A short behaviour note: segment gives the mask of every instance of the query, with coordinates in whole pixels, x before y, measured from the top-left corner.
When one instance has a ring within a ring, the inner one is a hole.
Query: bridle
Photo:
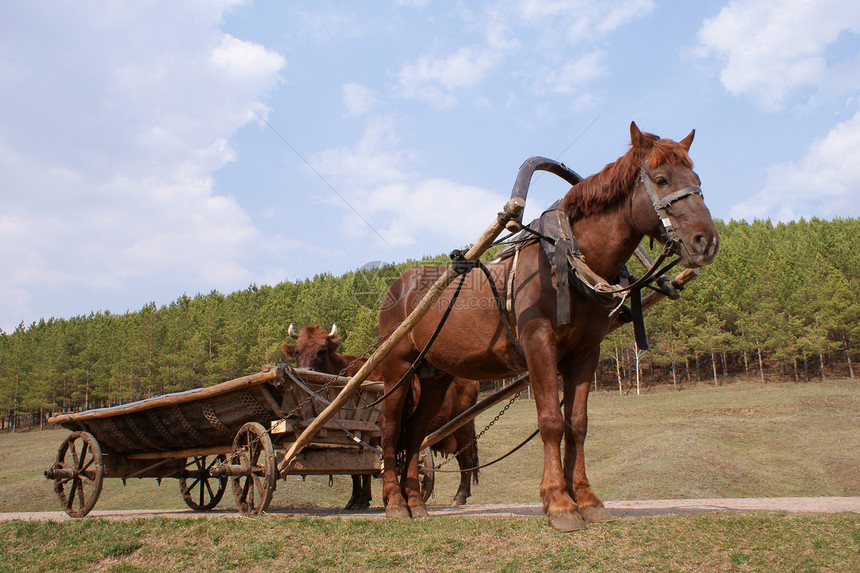
[[[670,218],[671,206],[674,203],[691,195],[703,196],[700,186],[690,186],[677,190],[662,198],[658,196],[653,181],[647,172],[648,162],[646,161],[640,170],[638,177],[646,191],[666,233],[666,248],[670,249],[671,253],[680,254],[681,249],[686,247],[677,234]]]

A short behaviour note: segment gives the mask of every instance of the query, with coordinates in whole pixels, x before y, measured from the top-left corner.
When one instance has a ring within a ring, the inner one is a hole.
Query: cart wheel
[[[421,486],[422,497],[426,503],[431,496],[433,492],[435,480],[435,475],[433,457],[432,451],[429,448],[422,451],[419,460],[419,479]]]
[[[195,511],[208,511],[214,509],[223,497],[228,481],[227,477],[214,477],[209,474],[209,470],[217,463],[224,463],[227,457],[222,454],[215,456],[201,456],[185,459],[185,470],[179,479],[180,491],[182,498],[189,507]]]
[[[54,490],[60,501],[63,509],[70,517],[85,517],[95,505],[101,492],[104,475],[104,467],[100,447],[94,436],[87,432],[79,431],[69,435],[59,448],[56,461],[46,475],[54,480]]]
[[[231,477],[232,487],[238,510],[243,514],[249,516],[259,515],[267,509],[275,489],[277,476],[273,444],[269,435],[260,423],[250,422],[242,426],[234,439],[230,464],[241,466],[243,475]]]

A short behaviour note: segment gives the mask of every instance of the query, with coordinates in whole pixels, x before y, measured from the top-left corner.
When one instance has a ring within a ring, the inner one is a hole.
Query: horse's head
[[[681,259],[681,263],[688,268],[705,266],[714,261],[719,249],[719,237],[711,215],[704,202],[700,188],[700,179],[694,171],[688,151],[693,140],[695,130],[679,142],[659,138],[654,135],[640,132],[635,123],[631,123],[631,140],[633,154],[641,159],[641,167],[632,198],[631,209],[632,222],[637,231],[664,244],[670,242]]]

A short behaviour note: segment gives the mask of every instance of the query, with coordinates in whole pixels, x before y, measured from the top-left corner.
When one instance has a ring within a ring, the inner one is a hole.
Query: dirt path
[[[756,498],[608,501],[605,505],[615,517],[646,516],[708,512],[738,512],[761,511],[797,513],[860,513],[860,497],[794,497],[790,498]],[[542,515],[541,506],[537,503],[523,504],[500,504],[468,505],[455,508],[441,505],[428,506],[431,516],[488,517],[508,517],[512,518],[538,516]],[[225,502],[224,507],[205,514],[196,513],[190,510],[98,510],[91,512],[90,516],[113,520],[126,520],[151,517],[192,518],[207,515],[214,517],[233,517],[238,514]],[[380,506],[366,511],[356,512],[327,508],[275,509],[268,514],[277,517],[299,517],[384,519],[384,512]],[[0,513],[0,522],[16,520],[29,521],[66,521],[71,519],[64,512]]]

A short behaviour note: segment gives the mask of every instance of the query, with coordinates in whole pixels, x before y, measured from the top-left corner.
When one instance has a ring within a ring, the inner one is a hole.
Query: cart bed
[[[82,430],[89,432],[97,439],[106,454],[130,455],[134,457],[160,457],[159,453],[175,452],[184,456],[196,450],[229,451],[235,433],[247,422],[257,422],[270,429],[275,421],[273,434],[281,441],[291,441],[326,405],[325,400],[333,399],[348,379],[297,369],[282,365],[265,367],[263,371],[208,387],[169,394],[122,405],[54,416],[48,421],[73,431]],[[367,439],[378,435],[377,421],[381,412],[381,406],[362,409],[344,408],[314,442],[326,444],[354,444],[351,434]],[[382,383],[364,383],[353,404],[369,403],[381,393]],[[311,400],[308,390],[319,395]]]

